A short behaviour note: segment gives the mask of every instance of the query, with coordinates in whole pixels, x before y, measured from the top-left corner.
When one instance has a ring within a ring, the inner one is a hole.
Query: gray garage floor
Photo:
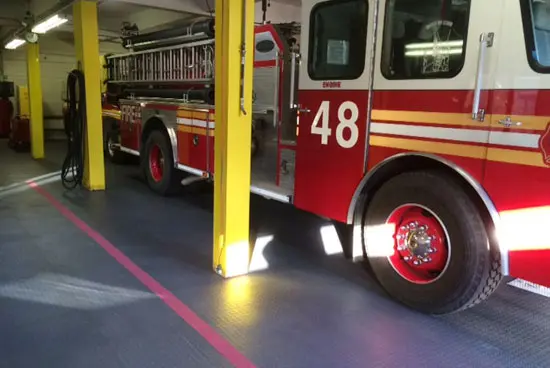
[[[59,169],[64,145],[48,144],[48,160],[33,162],[27,154],[14,154],[0,139],[0,367],[230,367],[380,367],[547,367],[550,363],[550,299],[503,284],[493,299],[477,308],[457,315],[434,318],[412,312],[388,299],[361,265],[348,263],[340,254],[327,256],[320,228],[331,229],[328,222],[283,205],[252,197],[252,225],[265,246],[262,255],[269,268],[239,279],[223,280],[211,271],[212,225],[212,194],[207,185],[172,199],[161,198],[150,192],[139,178],[136,166],[107,167],[108,191],[96,193],[83,191],[65,192],[57,176],[43,176]],[[32,189],[25,181],[36,176],[40,187]]]

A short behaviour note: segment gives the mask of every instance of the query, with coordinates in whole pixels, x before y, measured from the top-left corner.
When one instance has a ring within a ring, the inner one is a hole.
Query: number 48
[[[336,128],[336,141],[340,147],[348,149],[355,146],[359,137],[359,131],[357,123],[359,112],[358,107],[353,101],[345,101],[338,107],[338,124]],[[315,117],[311,126],[311,134],[321,135],[321,145],[328,145],[328,138],[332,135],[332,130],[329,126],[329,121],[330,101],[323,101]],[[346,139],[344,136],[344,130],[349,129],[351,135]],[[346,117],[348,111],[352,112],[350,117]]]

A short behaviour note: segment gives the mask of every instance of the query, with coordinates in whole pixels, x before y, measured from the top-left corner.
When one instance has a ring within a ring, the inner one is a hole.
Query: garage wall
[[[75,53],[71,32],[51,32],[41,37],[40,42],[42,86],[43,91],[45,126],[47,137],[63,136],[62,105],[62,99],[64,94],[67,75],[76,66]],[[15,50],[2,50],[0,56],[0,74],[4,74],[8,80],[12,81],[17,85],[27,85],[26,57],[25,46]],[[267,11],[267,20],[274,23],[300,21],[300,7],[271,1],[271,5]],[[125,51],[120,45],[115,43],[100,43],[100,53],[115,53]],[[257,2],[255,6],[256,14],[256,22],[261,22],[262,17],[261,10],[261,2]]]
[[[63,125],[61,117],[63,84],[65,83],[67,73],[75,67],[75,58],[67,55],[41,54],[41,71],[43,94],[44,107],[45,129],[50,130],[63,129]],[[5,53],[4,60],[4,73],[9,81],[13,81],[15,85],[27,85],[27,80],[26,61],[24,53]]]
[[[266,20],[275,23],[300,22],[301,14],[301,7],[277,2],[271,1],[271,5],[267,9],[266,16]],[[255,22],[258,23],[262,22],[262,8],[261,1],[255,3]]]
[[[43,37],[40,41],[40,50],[41,72],[44,107],[44,121],[47,138],[53,138],[64,137],[63,129],[62,110],[62,99],[64,95],[67,76],[69,72],[76,67],[75,49],[71,41],[65,41],[55,37]],[[27,85],[26,52],[24,46],[16,50],[3,50],[2,54],[3,70],[3,74],[16,85]],[[100,44],[100,53],[120,52],[122,49],[119,45],[110,43]]]

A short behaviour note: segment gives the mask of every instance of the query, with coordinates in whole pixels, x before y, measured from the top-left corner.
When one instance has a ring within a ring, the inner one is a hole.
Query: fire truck
[[[353,260],[367,260],[379,282],[391,297],[412,308],[430,314],[452,313],[472,307],[492,295],[504,277],[518,278],[537,285],[550,286],[550,238],[545,230],[550,224],[550,0],[302,0],[300,24],[262,24],[255,27],[252,165],[251,192],[347,225],[353,235]],[[165,196],[183,183],[214,177],[214,20],[208,18],[180,28],[126,37],[127,53],[107,56],[108,81],[103,113],[109,157],[118,162],[126,154],[140,156],[141,167],[151,189]]]

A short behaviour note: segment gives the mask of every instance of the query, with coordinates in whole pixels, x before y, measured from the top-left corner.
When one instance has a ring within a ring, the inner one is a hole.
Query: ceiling
[[[209,14],[209,6],[215,0],[98,0],[98,22],[100,33],[100,39],[114,38],[118,37],[123,22],[136,23],[141,31],[149,30],[174,24],[196,16]],[[52,8],[62,1],[67,2],[67,0],[32,0],[4,1],[0,0],[0,40],[5,41],[13,35],[15,31],[21,28],[28,11],[38,18],[46,16]],[[55,30],[58,32],[73,33],[73,27],[71,22],[72,14],[72,7],[70,6],[57,13],[65,15],[70,21]],[[69,35],[59,35],[62,39]]]
[[[98,21],[100,37],[100,41],[107,42],[119,42],[120,29],[123,22],[135,23],[141,31],[150,31],[156,29],[175,25],[192,17],[209,15],[214,10],[215,0],[98,0]],[[67,3],[71,0],[0,0],[0,42],[4,43],[12,37],[15,31],[20,29],[27,13],[32,14],[39,21],[52,14],[52,9],[61,3]],[[72,7],[69,6],[58,12],[69,18],[69,22],[56,29],[55,37],[69,42],[73,35],[72,14]],[[299,5],[302,0],[267,0],[273,3],[280,3],[294,5]],[[48,33],[48,37],[54,37],[53,31],[52,34]],[[254,0],[258,2],[262,0]]]

